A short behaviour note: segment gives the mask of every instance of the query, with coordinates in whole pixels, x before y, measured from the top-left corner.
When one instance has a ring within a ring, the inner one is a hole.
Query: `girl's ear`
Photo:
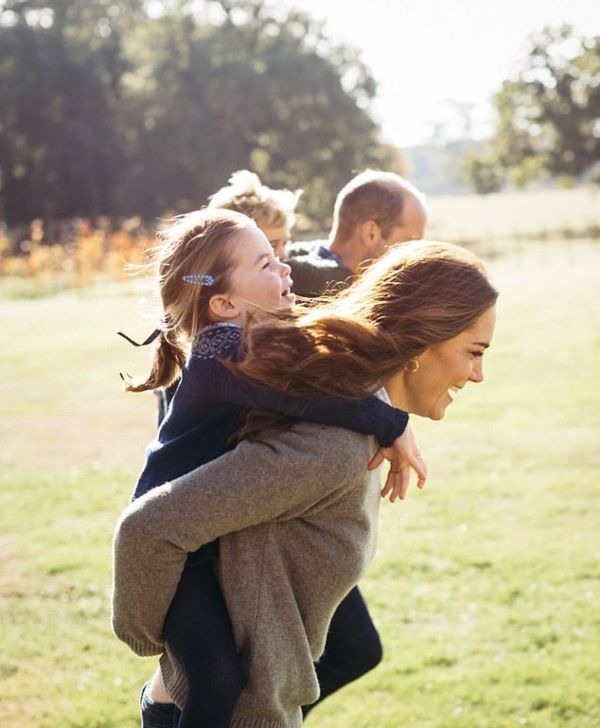
[[[226,295],[222,294],[215,294],[209,300],[208,307],[210,312],[215,319],[218,320],[226,321],[238,318],[241,312],[237,304]]]

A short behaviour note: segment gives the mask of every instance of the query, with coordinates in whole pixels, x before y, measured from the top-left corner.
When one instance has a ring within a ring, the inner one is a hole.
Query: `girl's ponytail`
[[[161,330],[158,338],[159,340],[154,352],[149,371],[145,378],[134,379],[128,375],[123,376],[125,383],[125,391],[134,392],[139,392],[167,387],[178,378],[186,361],[187,352],[182,343],[175,338],[172,332]]]
[[[153,252],[151,261],[148,266],[156,269],[162,310],[161,325],[140,345],[122,333],[117,332],[135,346],[145,346],[157,340],[148,373],[142,377],[122,376],[127,392],[139,392],[167,387],[177,379],[186,363],[188,355],[202,328],[211,323],[209,303],[212,296],[228,291],[231,272],[235,266],[235,260],[231,253],[231,242],[238,233],[256,224],[240,213],[228,210],[203,209],[175,218],[172,224],[159,234],[161,243]]]

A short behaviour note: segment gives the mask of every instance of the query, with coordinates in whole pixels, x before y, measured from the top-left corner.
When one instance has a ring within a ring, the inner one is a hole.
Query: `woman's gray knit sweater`
[[[116,635],[141,656],[162,653],[161,664],[166,686],[176,703],[183,704],[186,692],[185,676],[162,639],[162,626],[188,554],[213,539],[220,538],[219,574],[238,647],[246,661],[248,682],[236,706],[231,728],[295,728],[302,723],[300,707],[316,701],[319,689],[312,663],[322,654],[329,623],[338,604],[363,575],[375,551],[380,487],[378,471],[367,471],[367,464],[377,448],[373,438],[340,429],[298,422],[292,429],[272,436],[267,443],[243,442],[234,450],[178,479],[154,489],[129,505],[117,525],[114,547],[113,625]]]

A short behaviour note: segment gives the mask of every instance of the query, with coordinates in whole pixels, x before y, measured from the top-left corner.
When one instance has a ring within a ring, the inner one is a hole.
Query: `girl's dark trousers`
[[[164,630],[165,640],[181,664],[186,676],[188,689],[186,701],[179,718],[178,728],[228,728],[235,704],[244,686],[240,659],[237,652],[227,609],[214,569],[214,560],[197,560],[188,560],[165,621]]]
[[[354,587],[340,604],[334,614],[327,637],[324,653],[315,667],[320,687],[320,698],[316,703],[303,707],[304,716],[321,701],[345,685],[355,680],[378,665],[382,658],[382,646],[376,629],[358,587]]]
[[[165,622],[165,638],[183,667],[188,685],[188,696],[179,719],[165,715],[164,722],[149,722],[144,719],[143,728],[228,728],[236,701],[244,685],[242,662],[236,650],[227,610],[211,561],[201,561],[185,568]],[[325,698],[377,666],[382,658],[382,645],[359,589],[355,586],[339,605],[332,619],[326,642],[325,652],[315,667],[321,690],[320,698],[315,704],[303,707],[304,716]],[[178,710],[172,705],[172,710],[177,717]]]

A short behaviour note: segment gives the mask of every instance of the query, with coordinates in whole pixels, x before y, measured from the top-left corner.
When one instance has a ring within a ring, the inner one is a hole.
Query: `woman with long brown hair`
[[[132,498],[192,470],[232,449],[247,412],[254,408],[270,409],[309,421],[375,435],[382,446],[396,449],[391,499],[409,483],[402,479],[402,463],[414,463],[421,478],[426,476],[421,461],[417,462],[407,416],[374,396],[358,400],[327,398],[318,401],[290,397],[233,372],[229,365],[243,356],[243,327],[249,317],[293,307],[289,267],[277,259],[265,235],[250,217],[230,210],[207,208],[178,217],[161,234],[161,244],[153,250],[153,264],[161,305],[161,325],[148,339],[157,339],[147,374],[137,379],[125,377],[127,391],[141,392],[169,385],[176,376],[180,380],[159,431],[147,447],[144,462]],[[187,689],[185,703],[178,721],[178,728],[195,728],[199,725],[228,728],[243,684],[235,641],[219,585],[215,577],[213,560],[217,558],[218,542],[212,542],[190,555],[164,625],[164,637],[185,673]],[[143,728],[172,728],[176,705],[154,705],[143,688],[140,703]]]
[[[321,655],[330,619],[337,605],[363,574],[375,550],[380,483],[366,464],[376,449],[372,438],[341,429],[302,423],[275,432],[271,421],[269,433],[256,433],[228,454],[137,499],[124,513],[116,530],[113,623],[117,635],[141,655],[162,653],[161,670],[150,685],[150,696],[159,701],[164,693],[180,703],[187,690],[176,658],[163,643],[162,626],[188,553],[217,537],[220,541],[218,573],[233,627],[236,643],[246,668],[246,684],[234,711],[233,728],[292,728],[302,723],[301,707],[317,700],[319,690],[312,663]],[[482,382],[482,356],[493,336],[496,293],[479,260],[462,248],[439,243],[418,242],[395,246],[345,292],[330,302],[251,327],[247,336],[248,355],[240,367],[243,373],[290,395],[360,397],[380,391],[394,406],[431,419],[441,419],[455,395],[468,381]]]

